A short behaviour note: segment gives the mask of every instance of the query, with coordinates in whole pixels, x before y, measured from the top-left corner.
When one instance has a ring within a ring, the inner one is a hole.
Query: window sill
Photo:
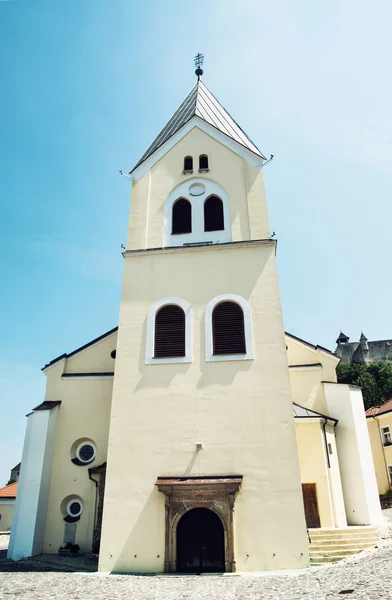
[[[253,353],[249,353],[245,354],[240,354],[218,355],[209,355],[205,357],[206,362],[218,362],[237,361],[241,361],[254,360],[254,356]]]
[[[208,168],[204,169],[199,169],[198,172],[201,173],[206,173],[210,172],[210,169]]]
[[[169,364],[172,364],[191,363],[193,359],[189,356],[183,356],[181,357],[172,357],[162,358],[146,357],[145,360],[145,364],[148,365]]]
[[[189,174],[193,174],[194,171],[192,170],[183,170],[182,174],[185,175]]]

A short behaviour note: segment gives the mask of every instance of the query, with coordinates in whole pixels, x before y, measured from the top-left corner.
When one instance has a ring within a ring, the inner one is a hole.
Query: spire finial
[[[195,56],[194,60],[195,66],[196,67],[195,74],[197,75],[198,81],[200,81],[200,77],[203,75],[203,71],[201,68],[202,64],[203,66],[204,59],[204,55],[200,53],[199,53]]]

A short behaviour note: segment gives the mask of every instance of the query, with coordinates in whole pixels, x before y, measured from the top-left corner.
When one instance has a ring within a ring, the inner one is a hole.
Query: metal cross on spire
[[[203,75],[203,71],[201,67],[203,65],[204,59],[204,55],[200,53],[199,53],[195,56],[194,60],[195,66],[196,68],[195,73],[197,76],[199,81],[201,76]]]

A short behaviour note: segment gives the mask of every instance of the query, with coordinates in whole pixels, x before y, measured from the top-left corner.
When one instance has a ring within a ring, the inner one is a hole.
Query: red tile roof
[[[16,496],[17,491],[18,487],[18,483],[16,482],[1,488],[0,489],[0,498],[15,498]]]
[[[389,412],[392,412],[392,398],[381,405],[379,406],[369,408],[366,412],[366,417],[371,417]]]

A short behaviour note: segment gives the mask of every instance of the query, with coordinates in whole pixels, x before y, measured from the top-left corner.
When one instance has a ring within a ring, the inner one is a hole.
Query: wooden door
[[[305,513],[306,523],[308,528],[320,528],[320,519],[319,514],[317,497],[316,484],[314,483],[308,483],[306,484],[302,484],[302,488],[303,498]]]

